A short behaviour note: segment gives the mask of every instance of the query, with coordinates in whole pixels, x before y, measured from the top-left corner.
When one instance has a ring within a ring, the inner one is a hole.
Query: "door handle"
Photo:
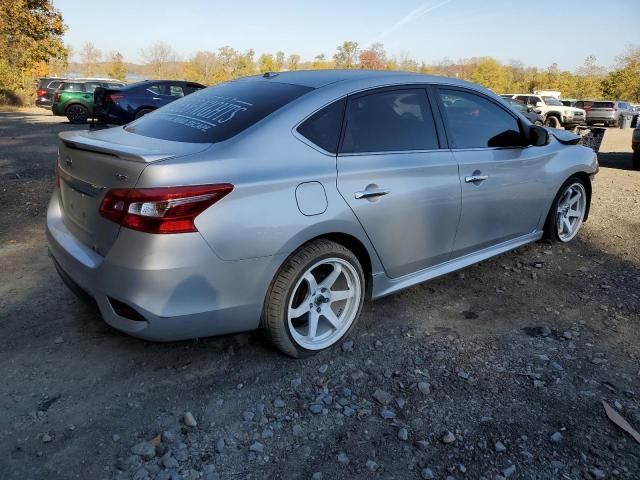
[[[354,192],[354,198],[357,199],[372,198],[386,195],[390,193],[390,190],[380,189],[366,189],[368,190],[358,191]]]
[[[480,172],[475,172],[471,175],[465,177],[465,182],[468,183],[474,183],[478,182],[478,183],[488,179],[488,175],[482,175],[478,173]]]

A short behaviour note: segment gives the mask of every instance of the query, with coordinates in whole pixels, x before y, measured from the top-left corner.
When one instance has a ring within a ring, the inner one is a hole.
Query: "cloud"
[[[384,39],[396,31],[401,27],[410,23],[422,17],[428,13],[447,4],[453,0],[439,0],[441,1],[423,3],[414,10],[410,12],[397,22],[377,36],[374,42],[383,40]]]

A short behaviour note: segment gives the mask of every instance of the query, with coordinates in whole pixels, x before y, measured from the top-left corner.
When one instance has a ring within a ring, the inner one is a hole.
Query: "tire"
[[[587,211],[589,199],[586,187],[583,180],[573,175],[565,182],[559,190],[552,204],[545,223],[544,233],[545,238],[555,242],[566,243],[572,240],[577,234],[583,222]],[[582,197],[577,199],[578,204],[576,209],[571,208],[574,204],[569,201],[578,191]],[[569,223],[563,223],[564,219]],[[568,194],[570,190],[573,192]]]
[[[331,347],[346,337],[354,327],[360,315],[364,299],[365,287],[365,279],[362,267],[355,254],[342,245],[325,239],[319,239],[302,246],[287,259],[274,278],[270,286],[265,299],[261,321],[261,329],[277,349],[288,356],[299,358],[311,355]],[[315,322],[315,332],[311,333]]]
[[[149,108],[145,108],[138,111],[135,116],[135,119],[137,119],[153,111],[154,110]]]
[[[559,128],[561,124],[560,120],[556,117],[552,115],[553,116],[548,116],[545,121],[545,126],[552,128]]]
[[[638,151],[633,152],[632,161],[632,165],[635,170],[640,170],[640,150]]]
[[[65,115],[68,119],[70,123],[75,124],[82,124],[86,123],[89,115],[89,110],[84,106],[80,104],[73,104],[68,106],[65,110]]]

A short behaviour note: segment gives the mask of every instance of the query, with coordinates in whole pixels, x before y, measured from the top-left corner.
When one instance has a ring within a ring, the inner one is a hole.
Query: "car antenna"
[[[263,78],[268,78],[266,79],[273,78],[279,75],[279,73],[275,72],[266,72],[263,74]]]

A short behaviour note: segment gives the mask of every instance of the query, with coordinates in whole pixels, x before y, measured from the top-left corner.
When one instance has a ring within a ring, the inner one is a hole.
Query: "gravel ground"
[[[76,299],[60,281],[47,257],[43,222],[51,190],[57,133],[74,127],[42,110],[0,113],[0,380],[0,478],[5,479],[158,479],[313,478],[564,479],[640,478],[640,445],[605,417],[603,399],[640,431],[640,172],[631,170],[630,131],[608,129],[602,149],[591,214],[578,239],[567,246],[537,243],[365,306],[361,321],[348,342],[312,358],[295,361],[278,354],[256,333],[164,344],[144,342],[121,334],[102,322],[95,308]]]

